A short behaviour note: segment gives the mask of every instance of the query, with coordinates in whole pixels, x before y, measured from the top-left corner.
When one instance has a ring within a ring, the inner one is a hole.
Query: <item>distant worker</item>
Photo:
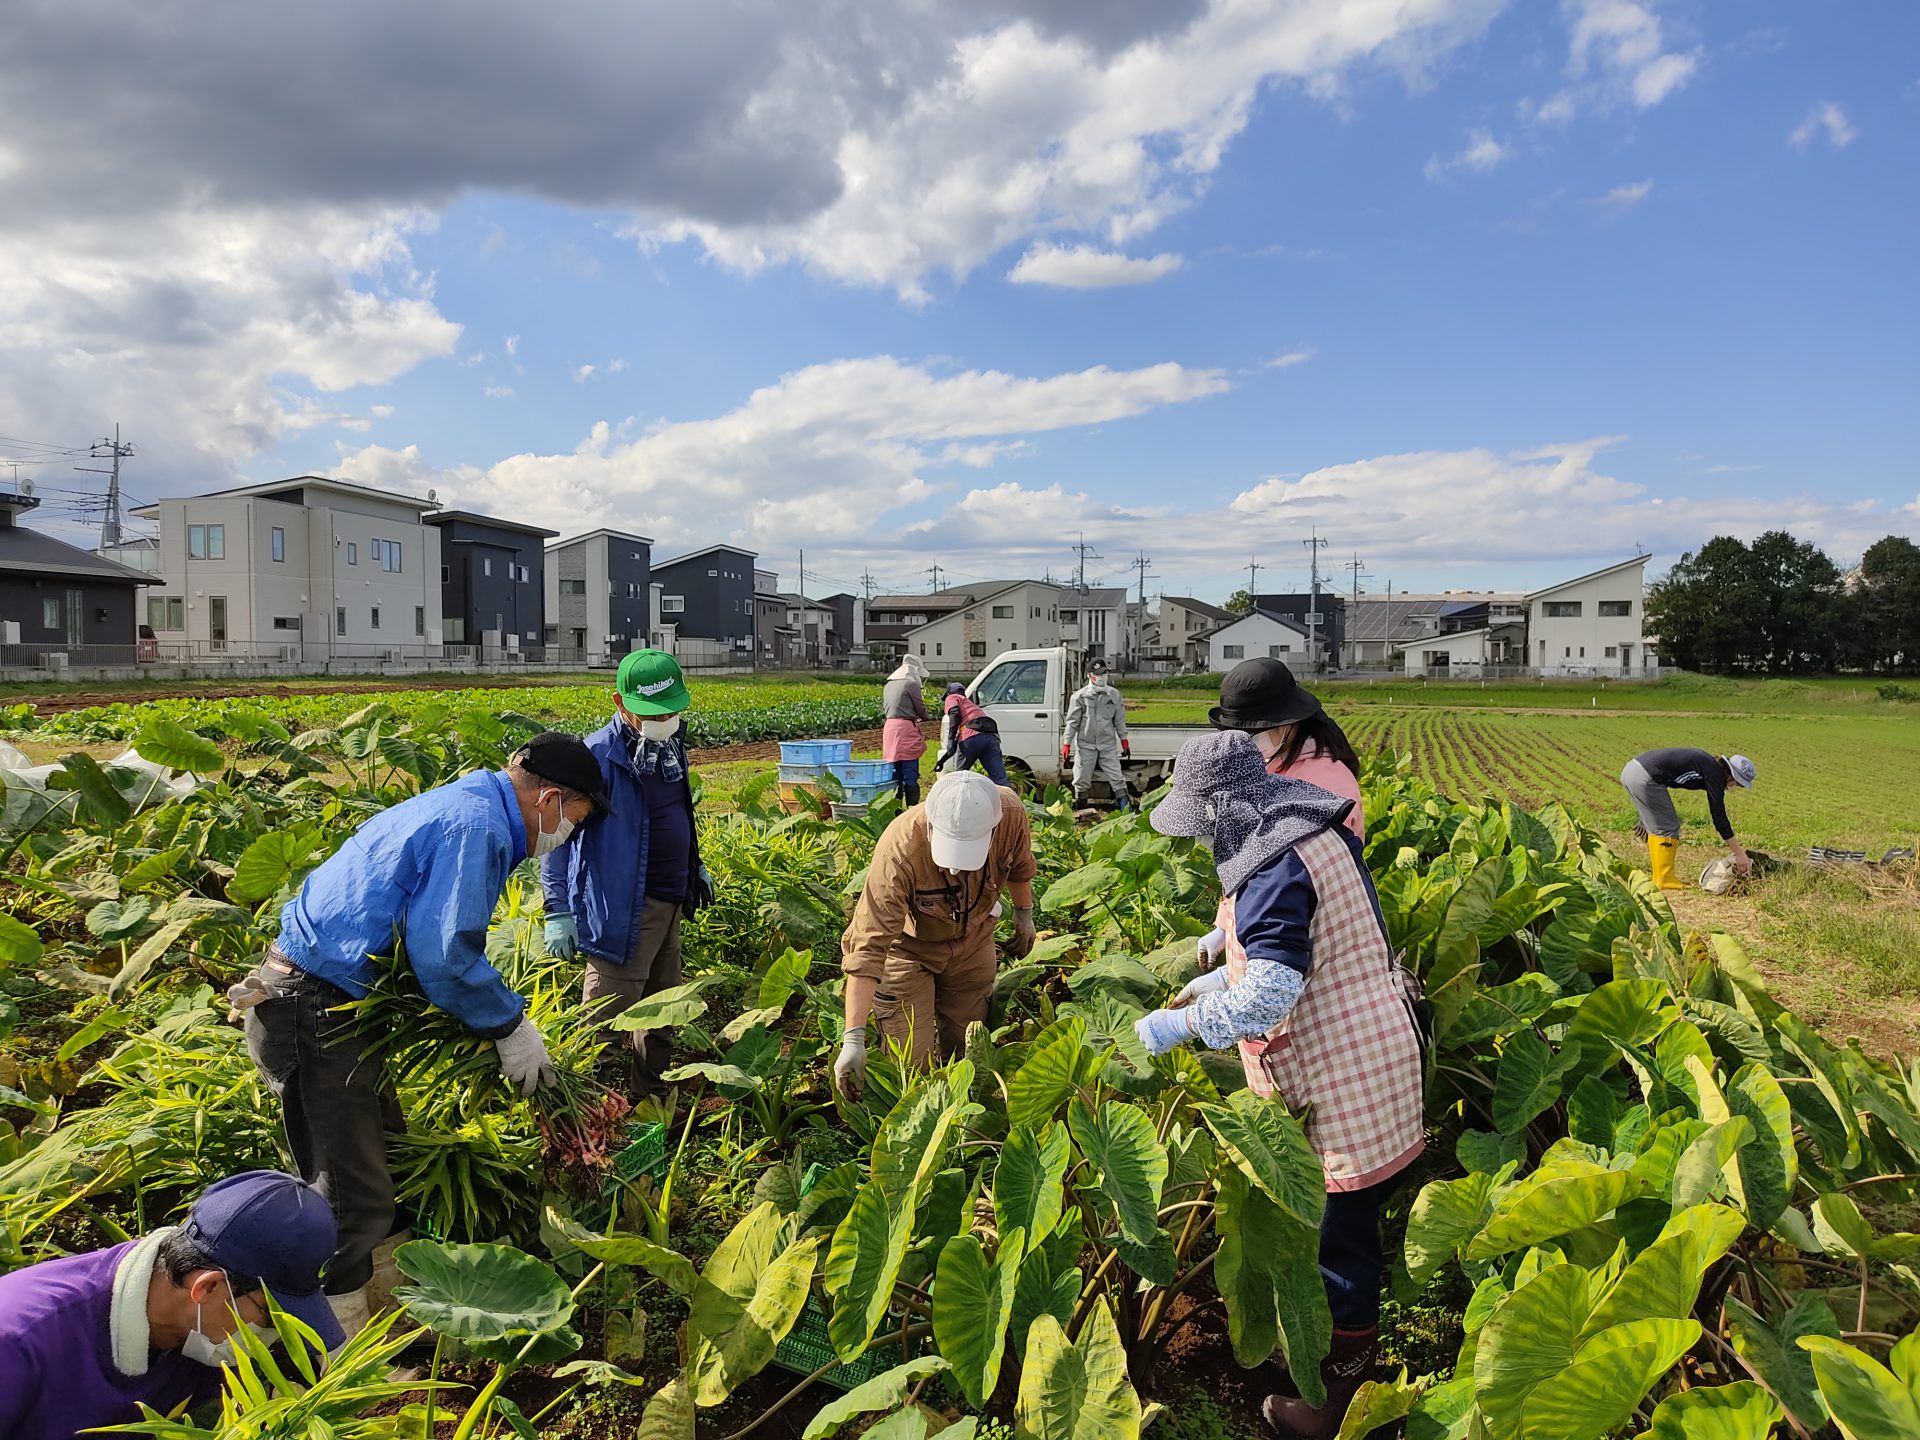
[[[919,766],[927,747],[922,725],[929,718],[923,694],[926,667],[919,657],[907,656],[887,678],[883,695],[883,714],[882,759],[892,763],[894,785],[902,804],[909,807],[917,805],[920,799]]]
[[[633,1100],[665,1100],[672,1089],[663,1078],[670,1045],[665,1034],[610,1029],[612,1019],[651,994],[683,983],[680,923],[712,901],[712,889],[699,855],[684,719],[691,700],[679,663],[665,651],[644,649],[625,655],[616,672],[613,718],[586,740],[616,814],[586,829],[574,844],[543,857],[541,871],[546,908],[545,945],[551,955],[585,960],[581,998],[602,1028],[604,1068],[616,1072],[608,1078]]]
[[[1705,791],[1714,828],[1731,851],[1735,871],[1743,876],[1751,871],[1751,859],[1736,837],[1725,808],[1725,795],[1728,784],[1750,789],[1756,777],[1756,764],[1744,755],[1720,756],[1690,746],[1647,751],[1627,763],[1619,779],[1634,804],[1647,837],[1653,881],[1661,890],[1687,889],[1675,874],[1681,823],[1669,792],[1673,789]]]
[[[1086,683],[1071,696],[1064,723],[1061,756],[1063,767],[1070,758],[1076,808],[1090,804],[1092,784],[1096,778],[1106,781],[1119,811],[1129,807],[1129,795],[1122,762],[1130,753],[1124,700],[1110,682],[1106,661],[1096,658],[1089,663]]]
[[[1008,952],[1018,959],[1031,952],[1036,939],[1032,882],[1036,869],[1027,810],[1015,793],[970,770],[940,775],[923,805],[907,812],[882,833],[841,948],[845,987],[843,1039],[832,1073],[835,1090],[853,1100],[861,1095],[867,1060],[867,1023],[872,1018],[886,1039],[910,1046],[915,1064],[947,1060],[962,1049],[968,1024],[985,1020],[996,973],[995,933],[1003,892],[1013,906],[1014,936]]]
[[[247,1049],[281,1104],[288,1143],[301,1174],[327,1194],[339,1226],[339,1246],[326,1270],[326,1292],[347,1333],[355,1333],[369,1318],[366,1292],[375,1250],[396,1231],[395,1183],[388,1166],[387,1135],[407,1128],[397,1097],[356,1018],[337,1007],[371,992],[397,943],[427,1000],[495,1044],[505,1078],[523,1096],[554,1080],[556,1073],[539,1030],[526,1016],[526,1004],[485,957],[488,928],[509,876],[526,858],[544,856],[568,842],[576,827],[607,806],[599,764],[577,735],[545,731],[514,752],[503,771],[475,771],[374,815],[308,877],[280,914],[280,934],[259,964],[227,994],[244,1015]]]
[[[249,1171],[220,1180],[202,1193],[180,1226],[168,1226],[110,1247],[42,1262],[0,1276],[0,1436],[7,1440],[70,1440],[80,1432],[139,1420],[142,1403],[164,1414],[213,1400],[221,1393],[224,1366],[235,1362],[235,1332],[248,1327],[271,1345],[279,1341],[266,1306],[266,1291],[284,1312],[306,1324],[329,1351],[345,1338],[321,1290],[321,1270],[336,1248],[336,1223],[323,1194],[296,1178],[276,1171]]]
[[[943,770],[948,761],[957,757],[957,769],[968,770],[978,764],[997,785],[1008,786],[997,722],[966,694],[964,684],[949,683],[943,703],[943,748],[935,766],[936,771]]]

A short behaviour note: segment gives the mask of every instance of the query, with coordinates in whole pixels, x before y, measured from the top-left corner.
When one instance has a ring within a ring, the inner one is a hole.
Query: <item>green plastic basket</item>
[[[810,1375],[832,1362],[836,1353],[828,1335],[828,1314],[817,1298],[810,1296],[796,1323],[775,1349],[774,1364],[797,1375]],[[816,1382],[846,1393],[903,1361],[898,1340],[876,1345],[853,1362],[827,1370]],[[890,1326],[896,1330],[902,1318],[894,1314],[882,1323],[882,1336]],[[915,1354],[922,1347],[914,1345]]]
[[[629,1133],[631,1143],[614,1157],[609,1188],[618,1183],[631,1182],[642,1177],[658,1178],[667,1167],[666,1142],[666,1127],[661,1121],[647,1124],[635,1126]]]

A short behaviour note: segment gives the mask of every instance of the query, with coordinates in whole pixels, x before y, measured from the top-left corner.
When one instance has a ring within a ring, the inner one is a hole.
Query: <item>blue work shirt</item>
[[[396,933],[405,941],[406,957],[428,999],[484,1038],[499,1038],[517,1026],[526,1005],[485,958],[485,942],[492,915],[510,873],[527,855],[526,830],[510,779],[502,772],[480,771],[418,795],[367,820],[342,847],[307,878],[298,895],[283,908],[278,948],[294,966],[362,998],[378,979],[373,957],[392,953]]]

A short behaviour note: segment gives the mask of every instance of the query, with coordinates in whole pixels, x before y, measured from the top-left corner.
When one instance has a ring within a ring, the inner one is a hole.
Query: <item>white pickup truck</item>
[[[1072,770],[1062,773],[1060,746],[1066,710],[1072,694],[1086,679],[1079,652],[1066,647],[1006,651],[987,664],[967,688],[967,694],[996,722],[1010,778],[1024,774],[1039,784],[1070,783]],[[1123,764],[1130,786],[1137,795],[1166,780],[1181,744],[1208,729],[1205,725],[1136,724],[1129,722],[1130,755]]]

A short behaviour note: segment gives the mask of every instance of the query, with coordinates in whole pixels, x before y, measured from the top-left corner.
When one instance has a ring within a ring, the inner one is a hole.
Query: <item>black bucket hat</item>
[[[1322,706],[1314,695],[1300,686],[1288,666],[1277,658],[1259,657],[1243,661],[1225,676],[1221,685],[1221,704],[1209,710],[1210,723],[1217,729],[1257,732],[1301,721],[1321,712]]]

